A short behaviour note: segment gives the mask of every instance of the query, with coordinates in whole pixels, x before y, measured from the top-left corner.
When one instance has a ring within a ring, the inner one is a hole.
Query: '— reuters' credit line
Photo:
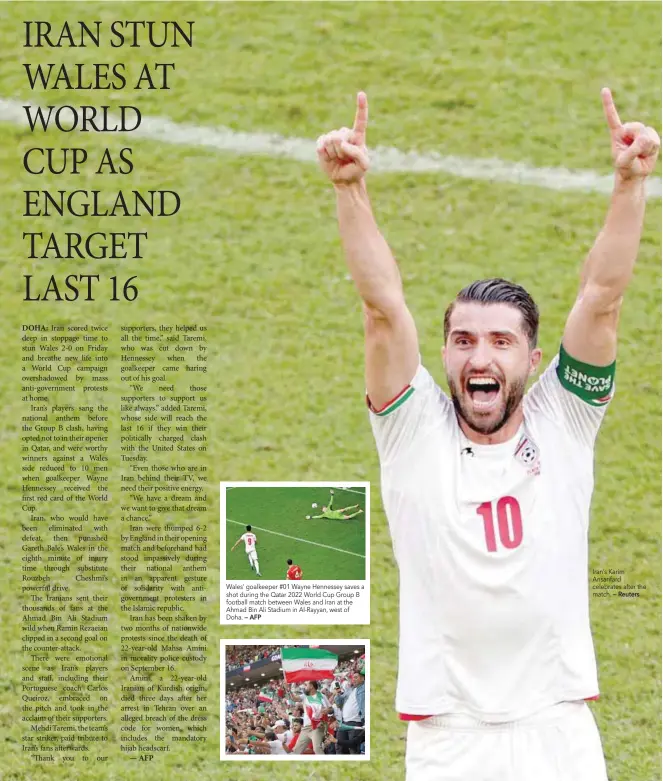
[[[442,155],[435,152],[405,152],[395,148],[377,147],[371,149],[371,171],[389,173],[395,172],[424,173],[439,172],[465,179],[500,182],[539,187],[552,190],[610,193],[613,187],[613,174],[606,175],[590,170],[568,170],[563,168],[537,167],[524,163],[491,158],[474,158]],[[141,125],[131,132],[136,138],[145,138],[175,145],[211,148],[241,156],[270,155],[307,163],[316,163],[316,145],[314,140],[257,132],[240,132],[224,127],[206,127],[174,122],[166,118],[141,116]],[[33,103],[0,98],[0,120],[23,126],[28,125],[24,106],[37,106]],[[647,194],[651,197],[660,198],[662,193],[661,177],[648,177]]]
[[[252,529],[283,537],[300,542],[320,547],[329,549],[346,554],[362,558],[365,558],[365,555],[349,551],[328,545],[319,543],[285,534],[251,524]],[[237,521],[227,518],[226,522],[244,526],[244,522]]]

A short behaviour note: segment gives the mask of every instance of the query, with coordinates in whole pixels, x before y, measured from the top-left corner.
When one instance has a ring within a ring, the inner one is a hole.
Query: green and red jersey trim
[[[369,408],[375,415],[383,417],[391,413],[399,407],[414,393],[415,389],[412,385],[407,385],[403,390],[379,409],[374,408],[367,394],[366,398],[367,404]]]

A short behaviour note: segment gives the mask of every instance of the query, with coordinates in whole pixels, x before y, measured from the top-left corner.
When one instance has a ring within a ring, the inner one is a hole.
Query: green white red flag
[[[261,702],[273,703],[273,694],[269,689],[265,687],[261,691],[258,696],[258,700]]]
[[[281,648],[281,664],[286,682],[291,683],[300,683],[313,680],[333,679],[335,669],[338,663],[337,655],[323,649],[307,647],[309,648]]]

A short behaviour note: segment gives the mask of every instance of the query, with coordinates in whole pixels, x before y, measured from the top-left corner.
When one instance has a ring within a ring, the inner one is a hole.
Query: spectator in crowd
[[[344,694],[337,695],[336,705],[342,709],[340,729],[338,735],[338,753],[345,754],[355,754],[359,753],[361,743],[364,739],[365,709],[365,670],[363,666],[354,675],[352,688]]]
[[[292,725],[293,737],[290,742],[288,748],[289,748],[289,752],[293,752],[299,738],[303,724],[303,718],[293,718]],[[310,743],[303,753],[306,754],[314,754],[313,749]]]
[[[331,715],[327,726],[327,733],[324,744],[324,754],[337,754],[337,744],[338,743],[337,736],[338,724],[335,716]]]
[[[286,728],[286,721],[280,719],[275,722],[274,727],[274,731],[279,739],[284,743],[289,743],[292,736],[292,731]]]
[[[325,732],[325,724],[329,712],[333,713],[333,709],[327,699],[322,693],[318,681],[308,681],[305,686],[305,693],[299,693],[293,688],[291,692],[294,699],[300,699],[304,709],[303,726],[293,753],[302,754],[308,745],[312,741],[314,754],[324,754],[323,743]]]
[[[264,734],[264,739],[258,738],[255,739],[253,745],[258,752],[259,753],[266,753],[276,755],[284,755],[289,752],[280,739],[278,739],[274,731],[269,730]]]
[[[233,725],[227,730],[226,737],[226,753],[235,753],[238,751],[238,747],[237,743],[238,733],[237,729]]]

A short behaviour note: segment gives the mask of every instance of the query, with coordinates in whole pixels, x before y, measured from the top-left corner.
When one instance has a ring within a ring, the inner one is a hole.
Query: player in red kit
[[[302,570],[298,565],[294,565],[292,559],[287,559],[288,568],[286,578],[288,580],[302,580]]]

